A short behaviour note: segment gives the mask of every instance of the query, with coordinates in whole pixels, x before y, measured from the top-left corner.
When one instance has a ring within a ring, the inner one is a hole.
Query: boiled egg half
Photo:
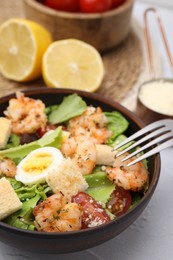
[[[50,172],[58,170],[57,169],[57,168],[62,162],[64,158],[60,150],[56,148],[52,147],[44,147],[35,150],[30,153],[18,164],[15,178],[16,180],[21,182],[26,185],[32,185],[36,183],[41,183],[45,182],[45,179]]]

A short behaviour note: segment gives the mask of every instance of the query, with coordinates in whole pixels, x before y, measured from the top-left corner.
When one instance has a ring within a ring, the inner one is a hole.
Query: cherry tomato
[[[115,8],[123,4],[126,0],[112,0],[112,8]]]
[[[112,0],[80,0],[80,11],[86,13],[92,13],[103,12],[107,11],[111,8]]]
[[[126,212],[127,212],[130,207],[130,206],[132,202],[132,198],[130,192],[131,191],[129,191],[117,186],[115,191],[111,194],[111,198],[109,202],[107,203],[107,207],[111,212],[117,216],[121,216],[122,215]]]
[[[52,124],[48,123],[47,124],[44,130],[40,128],[37,130],[37,132],[39,136],[40,137],[41,137],[47,132],[51,130],[55,130],[56,128],[56,126]]]
[[[79,0],[45,0],[45,5],[54,9],[64,11],[71,12],[75,12],[79,10]]]
[[[109,216],[103,208],[100,203],[99,203],[93,198],[89,195],[83,192],[79,192],[78,194],[73,197],[73,202],[75,202],[81,206],[82,210],[82,227],[83,229],[96,226],[110,221],[110,217]]]

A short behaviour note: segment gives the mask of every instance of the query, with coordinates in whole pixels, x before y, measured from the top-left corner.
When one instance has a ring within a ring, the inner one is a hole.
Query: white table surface
[[[128,229],[112,240],[94,248],[80,252],[62,255],[43,255],[27,252],[23,252],[17,249],[8,246],[0,242],[0,260],[28,260],[30,259],[35,260],[39,259],[44,260],[60,260],[74,260],[85,259],[94,260],[99,259],[106,260],[151,260],[173,260],[173,147],[161,152],[161,161],[162,163],[160,179],[156,190],[149,204],[140,217]],[[173,32],[172,28],[173,24],[173,9],[163,8],[159,7],[158,9],[163,19],[167,35],[168,41],[173,43]],[[169,77],[171,76],[161,41],[158,37],[154,23],[151,24],[151,29],[155,38],[159,52],[163,55],[163,75]],[[148,5],[143,3],[144,0],[135,3],[133,14],[136,19],[137,19],[142,26],[143,23],[143,11]]]

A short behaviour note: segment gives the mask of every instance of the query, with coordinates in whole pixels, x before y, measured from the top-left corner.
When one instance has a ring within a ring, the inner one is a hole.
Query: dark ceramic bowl
[[[148,159],[149,163],[149,171],[151,174],[151,178],[149,188],[145,195],[135,207],[122,216],[106,224],[85,230],[63,233],[45,233],[41,232],[24,230],[12,227],[4,223],[0,222],[0,240],[9,245],[24,250],[28,250],[33,252],[46,253],[65,253],[79,251],[99,245],[115,237],[127,228],[138,218],[149,202],[155,190],[159,179],[160,169],[160,155],[156,155]],[[95,106],[100,106],[105,111],[111,111],[116,110],[122,113],[126,117],[130,124],[127,134],[128,136],[144,126],[142,122],[131,112],[117,103],[102,97],[98,95],[80,91],[74,91],[77,93],[89,104],[93,104]],[[61,102],[65,95],[72,94],[74,90],[51,89],[43,88],[41,89],[37,89],[26,91],[25,90],[26,96],[40,99],[47,105],[57,104],[57,102]],[[11,94],[0,99],[0,114],[4,111],[8,104],[8,100],[16,95]]]

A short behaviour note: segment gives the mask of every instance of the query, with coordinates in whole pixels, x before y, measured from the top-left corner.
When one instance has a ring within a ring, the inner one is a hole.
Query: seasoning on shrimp
[[[79,135],[77,138],[77,136],[68,138],[63,144],[60,149],[65,157],[70,157],[73,161],[79,168],[82,174],[82,175],[86,175],[91,174],[96,164],[96,149],[95,145],[92,140],[84,136]]]
[[[18,92],[17,91],[16,98],[14,98],[10,99],[9,104],[6,111],[4,111],[5,116],[9,119],[11,120],[12,126],[12,133],[20,135],[26,133],[32,133],[36,132],[39,128],[44,129],[47,122],[47,117],[45,113],[45,107],[44,103],[40,100],[35,100],[28,97],[24,97],[24,93]]]
[[[124,188],[125,190],[129,190],[138,191],[144,188],[144,185],[148,183],[149,179],[149,175],[148,172],[142,162],[139,162],[131,166],[127,166],[127,164],[134,160],[134,158],[131,158],[123,162],[121,161],[123,157],[128,155],[128,153],[125,153],[125,154],[121,156],[116,158],[112,168],[110,167],[106,168],[106,172],[109,179],[119,186]]]
[[[96,107],[89,106],[83,113],[82,115],[69,120],[68,129],[72,136],[77,136],[84,135],[84,136],[89,138],[96,144],[98,144],[105,143],[108,138],[112,135],[112,132],[106,127],[108,122],[107,118],[106,117],[102,111],[100,107],[94,108]]]
[[[81,212],[80,208],[78,204],[74,202],[66,203],[68,202],[65,197],[61,192],[59,192],[49,197],[45,200],[41,202],[34,208],[33,213],[35,217],[35,225],[37,229],[38,230],[46,232],[64,232],[71,231],[80,230],[82,225],[81,220]]]
[[[83,175],[91,174],[93,170],[96,165],[96,148],[95,144],[99,143],[105,143],[108,138],[112,135],[112,132],[107,129],[106,126],[108,122],[107,118],[99,107],[96,108],[91,106],[86,109],[82,115],[69,120],[68,124],[67,129],[70,133],[70,137],[62,144],[61,150],[65,157],[70,157],[80,169]]]

